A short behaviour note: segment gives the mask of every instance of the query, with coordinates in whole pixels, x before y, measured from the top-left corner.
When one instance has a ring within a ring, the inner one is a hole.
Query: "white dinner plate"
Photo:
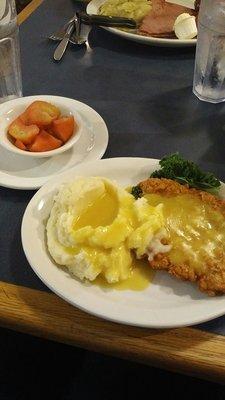
[[[28,261],[36,274],[51,290],[71,304],[85,311],[100,317],[121,323],[139,326],[157,328],[168,328],[195,324],[215,318],[225,313],[225,296],[215,297],[209,297],[205,294],[200,292],[194,284],[182,282],[162,271],[156,272],[152,281],[147,289],[138,292],[129,290],[119,291],[112,289],[107,290],[91,284],[85,284],[72,277],[64,270],[56,266],[50,257],[46,248],[45,229],[46,222],[53,204],[53,196],[57,193],[57,189],[61,183],[68,181],[79,176],[103,176],[117,181],[118,185],[125,186],[136,184],[141,180],[146,179],[158,166],[158,160],[140,158],[116,158],[95,161],[87,164],[82,164],[75,169],[68,171],[57,178],[52,180],[42,187],[34,196],[28,205],[23,218],[22,227],[22,245]],[[225,198],[225,185],[222,185],[221,193]]]
[[[137,42],[149,45],[168,47],[179,47],[192,46],[196,45],[197,39],[191,39],[185,40],[175,39],[157,38],[148,36],[144,36],[127,32],[121,30],[116,28],[106,27],[101,27],[103,28],[114,34],[118,35],[126,39]],[[91,0],[89,4],[87,6],[86,10],[88,14],[98,14],[98,13],[100,6],[107,0]]]
[[[44,95],[37,95],[18,99],[7,102],[0,105],[0,120],[4,117],[1,113],[1,108],[5,109],[6,105],[12,105],[12,111],[14,106],[18,103],[26,107],[27,99],[30,99],[30,103],[36,100],[42,100],[58,103],[63,101],[64,105],[69,109],[76,109],[76,111],[83,122],[83,128],[79,139],[70,150],[56,156],[45,158],[30,158],[14,154],[5,149],[4,147],[0,146],[0,186],[18,189],[35,189],[39,188],[51,178],[83,162],[93,161],[101,158],[105,153],[108,143],[108,131],[105,123],[101,116],[93,109],[87,105],[74,99],[66,98],[58,96]]]

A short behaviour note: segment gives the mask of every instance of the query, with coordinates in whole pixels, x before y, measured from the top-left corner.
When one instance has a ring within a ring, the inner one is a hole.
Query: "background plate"
[[[192,46],[196,45],[197,39],[179,40],[181,39],[168,39],[151,37],[147,36],[143,36],[123,31],[120,30],[115,28],[107,27],[101,27],[111,32],[112,33],[122,37],[129,40],[149,45],[168,47],[181,47]],[[86,9],[87,13],[92,14],[98,14],[99,7],[107,0],[91,0]]]
[[[28,98],[32,101],[39,100],[49,101],[53,103],[59,99],[64,102],[65,106],[69,108],[75,108],[84,122],[84,128],[79,139],[72,148],[59,155],[46,158],[29,158],[14,154],[5,149],[4,147],[0,146],[0,186],[18,189],[34,189],[39,188],[51,178],[69,169],[82,162],[86,162],[96,160],[102,157],[106,150],[108,143],[108,131],[105,123],[101,116],[93,109],[87,105],[76,100],[60,96],[42,95],[38,95],[14,100],[13,99],[12,104],[17,102],[26,104]],[[1,117],[1,106],[0,108],[0,119]]]

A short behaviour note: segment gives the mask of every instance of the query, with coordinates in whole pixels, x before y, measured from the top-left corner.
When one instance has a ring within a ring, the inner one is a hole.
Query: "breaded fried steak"
[[[218,198],[206,192],[195,189],[190,189],[188,186],[182,185],[173,180],[167,179],[150,178],[142,182],[138,185],[151,205],[163,204],[163,211],[166,222],[166,228],[168,235],[168,243],[172,246],[170,252],[156,255],[150,264],[153,269],[165,270],[178,278],[197,283],[201,291],[205,292],[209,295],[216,295],[225,293],[225,201]]]

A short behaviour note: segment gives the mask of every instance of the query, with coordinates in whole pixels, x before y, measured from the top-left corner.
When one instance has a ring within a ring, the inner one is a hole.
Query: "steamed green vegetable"
[[[142,191],[141,189],[138,185],[133,187],[132,186],[131,193],[135,198],[136,199],[140,198],[141,196],[142,198]]]
[[[221,185],[219,180],[215,176],[213,173],[207,172],[202,171],[195,163],[184,159],[177,153],[171,155],[163,157],[160,163],[161,169],[152,173],[150,177],[159,178],[165,178],[175,180],[182,184],[188,184],[190,187],[206,191],[214,192],[218,192]]]
[[[219,189],[221,185],[219,180],[215,176],[213,173],[203,171],[193,162],[186,160],[181,156],[177,153],[171,155],[163,157],[159,163],[162,169],[153,172],[150,177],[153,178],[163,178],[175,180],[181,184],[186,184],[190,187],[209,192],[214,194],[218,194]],[[131,192],[135,198],[141,197],[142,191],[138,185],[133,187]]]

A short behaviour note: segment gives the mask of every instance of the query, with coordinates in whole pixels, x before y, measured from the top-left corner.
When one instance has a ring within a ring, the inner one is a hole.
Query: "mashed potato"
[[[151,7],[151,1],[149,0],[106,0],[106,2],[100,7],[99,12],[100,15],[113,16],[132,18],[138,22],[142,21],[142,20],[146,14],[150,11]]]
[[[56,196],[47,225],[47,243],[49,252],[58,265],[66,266],[70,272],[81,280],[86,279],[92,281],[99,275],[103,276],[109,283],[119,282],[128,278],[131,272],[134,250],[139,258],[146,254],[150,255],[155,249],[162,250],[160,246],[161,242],[157,238],[160,232],[160,240],[163,233],[164,220],[161,205],[154,207],[149,205],[145,198],[135,200],[132,195],[112,182],[104,178],[93,177],[89,178],[80,178],[71,183],[63,185]],[[153,250],[152,243],[157,243]]]

